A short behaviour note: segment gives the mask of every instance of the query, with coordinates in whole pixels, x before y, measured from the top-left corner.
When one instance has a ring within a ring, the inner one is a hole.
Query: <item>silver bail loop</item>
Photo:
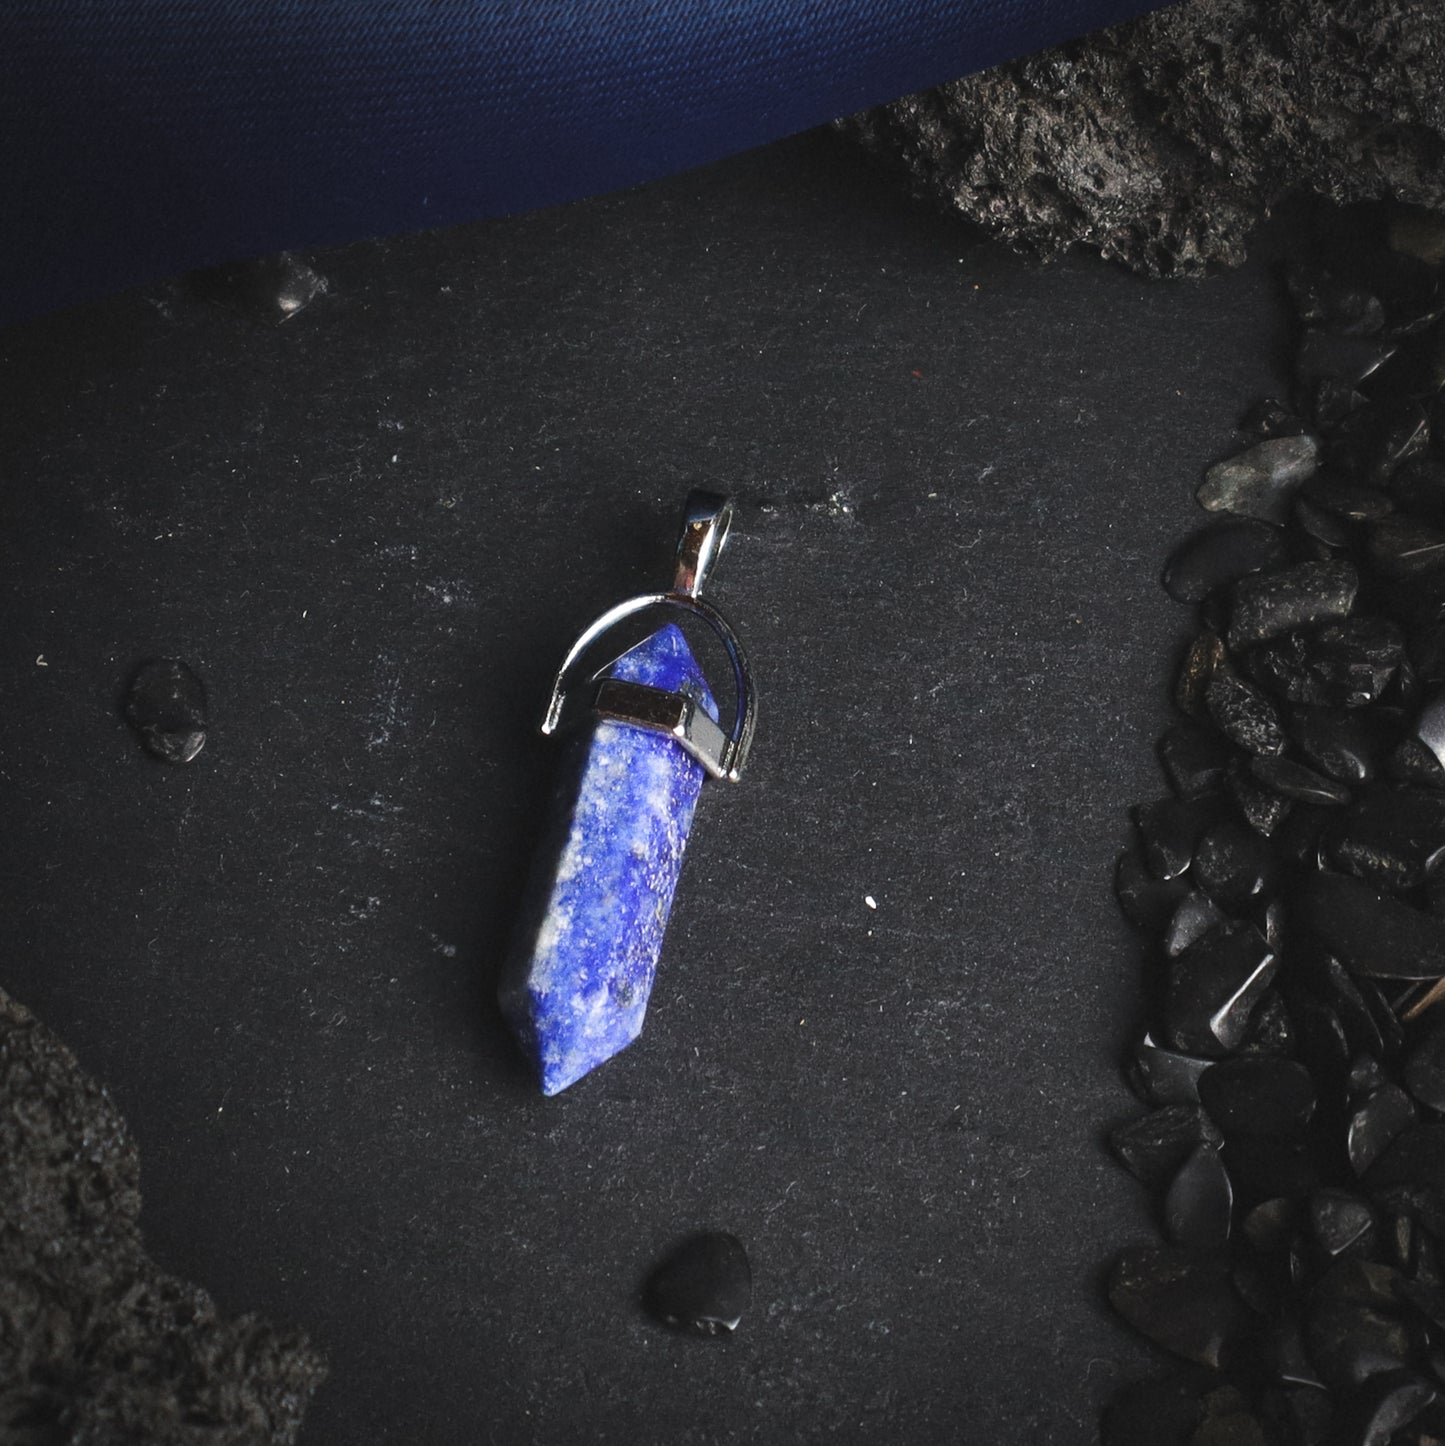
[[[723,551],[733,516],[732,498],[697,488],[689,493],[685,504],[682,525],[677,546],[673,593],[694,599],[701,593],[711,571]]]

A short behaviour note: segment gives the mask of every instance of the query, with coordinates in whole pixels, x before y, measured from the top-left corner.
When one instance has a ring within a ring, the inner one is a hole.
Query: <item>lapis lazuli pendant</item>
[[[589,677],[587,707],[571,732],[547,829],[529,880],[500,991],[500,1005],[548,1095],[556,1094],[633,1042],[642,1026],[695,807],[705,777],[739,779],[756,723],[755,692],[741,645],[724,618],[698,595],[726,540],[733,504],[717,494],[694,492],[687,501],[672,591],[631,598],[597,619],[575,642],[558,673],[542,731],[556,733],[573,713],[571,679],[585,653],[618,624],[641,613],[670,611],[697,618],[719,638],[732,663],[737,704],[731,730],[724,732],[712,692],[682,630],[670,621]]]

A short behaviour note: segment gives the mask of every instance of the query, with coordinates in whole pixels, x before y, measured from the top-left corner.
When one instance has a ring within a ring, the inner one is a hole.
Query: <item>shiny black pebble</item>
[[[1368,537],[1368,554],[1371,562],[1388,577],[1410,580],[1427,576],[1445,567],[1445,531],[1398,512],[1370,525]]]
[[[1295,378],[1302,395],[1315,394],[1320,383],[1327,380],[1354,387],[1369,377],[1394,355],[1396,347],[1393,343],[1359,335],[1342,334],[1321,329],[1309,329],[1302,336],[1296,351]]]
[[[1184,1162],[1201,1144],[1220,1145],[1223,1137],[1208,1115],[1197,1105],[1176,1105],[1162,1108],[1115,1128],[1110,1134],[1111,1149],[1133,1175],[1151,1189],[1162,1187],[1177,1173]]]
[[[1222,1246],[1228,1241],[1232,1224],[1233,1189],[1217,1146],[1211,1143],[1201,1143],[1193,1150],[1180,1167],[1166,1194],[1163,1206],[1163,1221],[1166,1235],[1177,1244],[1198,1249],[1210,1249]]]
[[[1167,926],[1179,904],[1189,892],[1188,885],[1180,878],[1161,880],[1153,874],[1139,853],[1132,850],[1121,855],[1117,863],[1114,884],[1116,897],[1123,913],[1136,928],[1149,933],[1158,933]]]
[[[1300,497],[1348,522],[1372,521],[1388,515],[1395,510],[1395,501],[1388,492],[1344,480],[1334,475],[1321,474],[1302,487]]]
[[[1257,780],[1248,764],[1241,760],[1228,771],[1226,786],[1244,820],[1255,832],[1268,837],[1272,836],[1288,816],[1293,806],[1292,800],[1269,788]]]
[[[1305,421],[1275,398],[1265,398],[1251,406],[1240,420],[1239,429],[1261,439],[1299,435],[1308,430]]]
[[[258,260],[224,265],[191,273],[186,279],[186,290],[197,299],[211,302],[257,320],[279,324],[292,318],[328,289],[327,280],[294,253],[283,252]]]
[[[1340,833],[1332,844],[1332,856],[1338,867],[1391,891],[1406,891],[1420,886],[1445,854],[1445,794],[1423,788],[1378,786],[1365,792],[1343,818]],[[1445,976],[1445,958],[1441,958],[1441,974]]]
[[[1375,1224],[1375,1217],[1367,1201],[1352,1193],[1338,1188],[1326,1188],[1316,1192],[1309,1201],[1309,1219],[1315,1239],[1328,1255],[1337,1256],[1365,1237]]]
[[[1392,1083],[1385,1083],[1357,1103],[1352,1111],[1347,1128],[1347,1151],[1351,1165],[1357,1175],[1363,1176],[1393,1141],[1417,1119],[1414,1104],[1400,1087]]]
[[[1135,1052],[1129,1075],[1144,1102],[1160,1106],[1198,1103],[1198,1080],[1210,1064],[1210,1060],[1170,1049],[1158,1042],[1147,1032]]]
[[[1212,791],[1221,784],[1232,756],[1232,748],[1212,731],[1189,723],[1179,723],[1170,727],[1161,738],[1158,748],[1161,763],[1172,785],[1181,798],[1192,799]]]
[[[662,1262],[647,1282],[643,1298],[650,1313],[663,1324],[686,1333],[701,1336],[717,1336],[734,1331],[750,1305],[752,1289],[751,1269],[746,1251],[736,1236],[721,1231],[695,1235]]]
[[[1195,884],[1227,911],[1239,912],[1268,892],[1276,881],[1277,869],[1273,852],[1265,839],[1247,827],[1233,822],[1225,822],[1209,829],[1200,836],[1195,847],[1192,877]]]
[[[1226,668],[1216,668],[1203,693],[1209,714],[1225,736],[1249,753],[1261,755],[1272,755],[1284,752],[1287,741],[1280,715],[1275,706],[1265,694]]]
[[[1353,607],[1359,584],[1358,573],[1349,562],[1304,562],[1293,567],[1241,579],[1234,585],[1227,642],[1231,649],[1240,651],[1291,630],[1347,616]]]
[[[1247,518],[1225,518],[1201,529],[1175,549],[1164,569],[1162,580],[1165,590],[1178,601],[1198,602],[1219,587],[1233,583],[1249,574],[1283,566],[1289,555],[1281,529],[1259,520]]]
[[[1347,788],[1302,764],[1283,758],[1254,757],[1250,763],[1250,771],[1257,781],[1282,796],[1292,800],[1321,806],[1342,805],[1350,803],[1352,795]]]
[[[1199,836],[1222,815],[1222,802],[1218,797],[1204,796],[1193,800],[1169,798],[1135,806],[1133,811],[1146,863],[1155,876],[1164,880],[1173,879],[1189,868]]]
[[[1340,708],[1356,708],[1379,700],[1404,657],[1404,636],[1399,626],[1383,618],[1351,618],[1308,629],[1286,633],[1250,650],[1245,663],[1252,679],[1271,693],[1291,703]]]
[[[1369,977],[1400,979],[1436,979],[1442,975],[1441,963],[1445,958],[1445,922],[1375,889],[1365,881],[1346,875],[1321,870],[1300,880],[1290,895],[1290,917],[1314,935],[1320,947],[1339,957],[1351,972]]]
[[[1252,1009],[1269,984],[1279,963],[1261,934],[1251,925],[1235,921],[1212,930],[1171,961],[1164,1010],[1168,1043],[1184,1053],[1205,1057],[1217,1057],[1237,1049],[1242,1042]]]
[[[1420,1038],[1407,1055],[1403,1072],[1404,1084],[1417,1101],[1437,1111],[1445,1112],[1445,1022],[1437,1022]]]
[[[1200,890],[1192,890],[1179,904],[1165,931],[1164,941],[1165,953],[1172,959],[1213,928],[1226,922],[1225,916],[1211,899]]]
[[[1195,496],[1207,511],[1224,512],[1280,523],[1287,519],[1294,490],[1317,471],[1319,452],[1319,441],[1310,434],[1269,438],[1208,468]]]
[[[1176,1246],[1154,1246],[1132,1247],[1121,1254],[1108,1280],[1108,1295],[1116,1311],[1137,1330],[1159,1346],[1187,1360],[1218,1369],[1230,1354],[1230,1347],[1250,1328],[1246,1309],[1233,1288],[1227,1254],[1195,1251]]]
[[[1212,1065],[1199,1079],[1200,1104],[1226,1137],[1241,1135],[1285,1137],[1301,1133],[1316,1111],[1316,1089],[1307,1068],[1295,1060],[1262,1056],[1242,1056]]]
[[[162,658],[145,663],[130,681],[123,705],[124,715],[148,751],[156,757],[174,764],[185,764],[195,759],[204,746],[208,724],[207,700],[202,682],[185,662],[172,658]]]
[[[1290,732],[1301,753],[1320,771],[1346,785],[1356,785],[1368,782],[1375,773],[1374,755],[1383,743],[1379,729],[1373,726],[1370,716],[1359,709],[1334,709],[1300,706],[1290,718]]]

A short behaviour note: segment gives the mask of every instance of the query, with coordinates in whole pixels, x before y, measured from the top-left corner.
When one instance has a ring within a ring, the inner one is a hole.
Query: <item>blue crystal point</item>
[[[626,1047],[641,1031],[691,822],[706,770],[670,736],[629,723],[598,719],[575,742],[560,775],[548,828],[533,866],[499,993],[501,1009],[537,1070],[544,1095],[556,1094]],[[682,631],[669,623],[615,661],[604,675],[691,696],[716,720],[718,709]]]

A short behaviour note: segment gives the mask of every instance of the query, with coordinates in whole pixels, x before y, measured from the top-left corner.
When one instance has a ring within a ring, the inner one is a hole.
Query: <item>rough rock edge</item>
[[[0,991],[0,1439],[11,1446],[280,1446],[294,1441],[309,1398],[326,1373],[323,1361],[300,1332],[279,1331],[253,1315],[224,1320],[205,1291],[163,1274],[144,1252],[139,1227],[139,1162],[134,1143],[107,1092],[83,1072],[72,1055],[30,1012]]]
[[[876,151],[902,160],[920,192],[942,199],[1012,246],[1050,258],[1079,243],[1149,276],[1198,276],[1210,263],[1240,264],[1251,228],[1288,194],[1305,191],[1341,203],[1390,198],[1433,208],[1445,207],[1445,7],[1436,0],[1191,0],[1033,57],[960,80],[837,123]]]

